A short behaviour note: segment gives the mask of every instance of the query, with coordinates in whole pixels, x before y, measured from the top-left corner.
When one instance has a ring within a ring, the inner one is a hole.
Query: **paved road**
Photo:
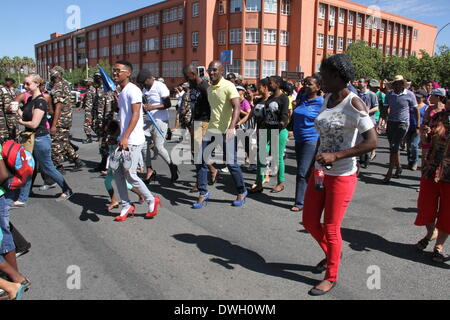
[[[181,177],[179,183],[171,185],[168,167],[159,159],[154,163],[159,175],[158,183],[151,186],[151,191],[160,196],[164,206],[155,220],[144,220],[145,207],[139,206],[135,218],[119,224],[113,221],[115,215],[105,211],[108,197],[100,177],[87,171],[66,174],[66,178],[76,193],[69,203],[57,203],[54,198],[59,190],[55,189],[44,192],[34,189],[36,196],[30,199],[29,208],[11,211],[11,219],[32,244],[31,252],[19,258],[20,270],[32,279],[33,285],[26,299],[291,299],[312,299],[306,292],[324,276],[312,273],[312,267],[324,257],[316,243],[300,224],[300,216],[289,211],[294,196],[295,168],[293,141],[289,141],[287,155],[287,187],[283,193],[272,196],[267,188],[265,193],[251,197],[243,209],[229,206],[234,197],[230,175],[224,175],[215,187],[210,188],[214,196],[205,210],[196,211],[189,208],[198,195],[188,193],[189,184],[194,182],[194,166],[186,165],[181,167]],[[387,186],[379,183],[386,169],[387,153],[385,138],[381,138],[378,156],[373,165],[361,174],[357,190],[343,224],[343,257],[338,286],[327,296],[315,299],[449,299],[450,264],[436,265],[430,263],[430,249],[424,253],[417,252],[412,245],[424,236],[424,230],[414,226],[419,172],[404,171],[404,176]],[[74,115],[73,139],[80,148],[81,157],[91,169],[99,158],[96,144],[82,145],[82,112]],[[369,290],[367,284],[370,266],[378,266],[380,273],[380,289]],[[81,274],[81,289],[71,289],[75,273],[71,266],[79,267]],[[253,183],[254,174],[245,173],[246,183]]]

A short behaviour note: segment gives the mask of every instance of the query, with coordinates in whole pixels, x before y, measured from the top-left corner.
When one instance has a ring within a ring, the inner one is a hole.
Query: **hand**
[[[119,142],[119,146],[121,150],[128,150],[128,138],[124,138],[126,137],[122,138]]]
[[[279,124],[279,128],[280,130],[284,128],[285,128],[285,123],[282,121],[280,121]]]
[[[55,136],[56,134],[56,127],[52,127],[51,126],[50,131],[51,136]]]
[[[232,128],[233,129],[228,128],[230,129],[227,129],[226,134],[226,141],[230,141],[231,140],[235,137],[236,133],[236,129]]]
[[[144,108],[144,110],[150,112],[156,110],[154,107],[154,106],[149,105],[145,105]]]
[[[318,154],[316,157],[316,161],[323,166],[331,164],[338,160],[337,157],[336,153],[324,153],[322,154]]]

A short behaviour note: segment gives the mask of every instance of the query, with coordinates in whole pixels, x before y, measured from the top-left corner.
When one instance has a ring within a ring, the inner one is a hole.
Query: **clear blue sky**
[[[47,0],[35,1],[27,0],[23,1],[2,1],[2,16],[0,23],[2,34],[2,44],[0,48],[0,56],[29,56],[34,58],[34,44],[47,40],[52,32],[66,33],[71,31],[66,28],[66,21],[69,17],[65,10],[71,5],[78,5],[81,10],[81,27],[85,27],[90,25],[161,1],[157,0],[128,0],[124,1],[86,0],[69,0],[51,1]],[[368,5],[377,5],[383,10],[435,25],[439,28],[450,22],[450,0],[404,0],[400,1],[386,0],[356,0],[356,2]],[[444,44],[450,47],[450,25],[439,35],[437,44]]]

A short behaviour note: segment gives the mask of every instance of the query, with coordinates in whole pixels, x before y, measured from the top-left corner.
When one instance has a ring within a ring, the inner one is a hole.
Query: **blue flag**
[[[111,91],[115,91],[116,89],[116,85],[115,83],[107,73],[99,66],[99,68],[98,66],[102,79],[103,83],[103,87],[106,92]]]
[[[162,131],[157,124],[154,118],[150,112],[148,110],[146,113],[150,121],[160,134],[165,140],[165,137]],[[170,129],[171,128],[167,129],[170,130]]]

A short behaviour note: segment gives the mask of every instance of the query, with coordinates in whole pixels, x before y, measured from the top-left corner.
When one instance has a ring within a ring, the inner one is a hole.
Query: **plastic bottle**
[[[323,191],[324,189],[324,184],[323,186],[324,178],[324,172],[325,171],[321,170],[314,169],[315,188],[318,191]]]

